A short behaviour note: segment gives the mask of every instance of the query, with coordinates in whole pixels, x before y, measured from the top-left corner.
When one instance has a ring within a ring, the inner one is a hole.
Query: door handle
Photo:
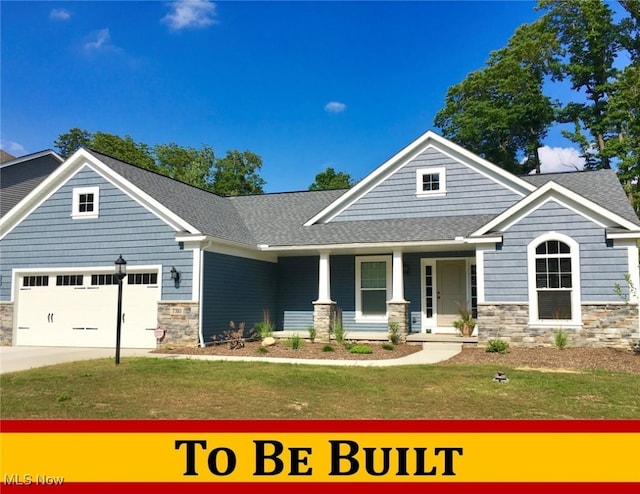
[[[122,316],[122,323],[126,322],[125,321],[125,313],[123,313]]]
[[[51,320],[51,313],[48,313],[47,318],[47,319],[50,324]]]

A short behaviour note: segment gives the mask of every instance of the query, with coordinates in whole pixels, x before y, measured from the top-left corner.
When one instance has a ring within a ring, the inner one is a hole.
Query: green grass
[[[129,358],[116,367],[111,359],[77,362],[0,375],[1,394],[0,413],[3,418],[140,419],[162,418],[171,419],[341,419],[355,416],[366,419],[500,419],[640,418],[640,380],[637,374],[615,373],[601,371],[578,373],[556,373],[522,370],[491,366],[439,365],[384,367],[350,367],[243,362],[202,361],[183,359]],[[497,370],[503,370],[511,381],[505,384],[491,381]],[[296,403],[306,403],[302,409]]]

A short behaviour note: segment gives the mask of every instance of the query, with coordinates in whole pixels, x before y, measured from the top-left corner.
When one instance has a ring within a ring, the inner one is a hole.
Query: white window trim
[[[528,244],[527,251],[528,273],[529,309],[529,325],[534,327],[555,328],[582,327],[581,310],[580,269],[579,243],[570,237],[556,232],[549,232],[538,237]],[[538,318],[538,290],[536,284],[536,249],[539,244],[551,240],[558,240],[568,245],[570,249],[570,254],[572,274],[571,305],[572,320],[564,320],[546,319],[542,320]]]
[[[81,187],[73,189],[72,204],[72,210],[71,217],[74,219],[94,219],[99,217],[99,189],[98,185],[93,187]],[[89,212],[79,212],[79,200],[81,194],[93,194],[94,200],[93,204],[94,206],[93,211]]]
[[[384,316],[369,316],[363,315],[362,310],[361,283],[361,264],[364,262],[386,262],[386,300],[389,301],[392,297],[392,256],[388,255],[382,255],[380,256],[358,256],[355,258],[356,262],[356,279],[355,288],[356,308],[355,319],[356,323],[361,322],[379,322],[384,323],[388,322],[388,309]]]
[[[428,168],[421,168],[416,170],[416,197],[442,197],[446,196],[446,167],[430,167]],[[439,174],[439,179],[440,189],[436,191],[422,191],[423,177],[428,174],[430,175],[435,174]]]

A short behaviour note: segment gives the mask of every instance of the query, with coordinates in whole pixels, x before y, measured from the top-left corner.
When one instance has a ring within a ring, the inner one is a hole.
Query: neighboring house
[[[65,160],[52,150],[47,150],[16,158],[4,152],[2,158],[11,157],[11,159],[3,160],[0,166],[0,217],[5,214],[55,170]]]
[[[390,322],[397,322],[402,332],[456,334],[453,325],[459,305],[471,309],[477,317],[478,342],[498,337],[517,345],[550,345],[558,327],[567,330],[574,346],[626,346],[639,335],[638,300],[638,247],[640,224],[612,170],[517,177],[433,133],[428,131],[347,191],[313,191],[224,198],[90,150],[80,149],[0,219],[2,337],[6,345],[114,346],[117,290],[113,278],[114,262],[121,254],[128,263],[123,289],[122,347],[155,347],[154,328],[165,329],[164,343],[206,344],[229,328],[229,321],[245,322],[250,329],[268,311],[277,328],[305,334],[312,325],[320,340],[328,340],[330,326],[338,313],[350,339],[386,338]]]

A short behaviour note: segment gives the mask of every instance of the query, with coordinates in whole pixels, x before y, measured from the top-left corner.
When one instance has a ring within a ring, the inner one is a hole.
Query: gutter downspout
[[[199,346],[203,348],[206,346],[204,341],[203,328],[203,294],[204,257],[204,253],[205,249],[211,246],[212,242],[210,239],[206,244],[200,247],[199,256],[200,256],[199,269],[200,273],[199,274],[199,325],[198,335],[199,339]]]

